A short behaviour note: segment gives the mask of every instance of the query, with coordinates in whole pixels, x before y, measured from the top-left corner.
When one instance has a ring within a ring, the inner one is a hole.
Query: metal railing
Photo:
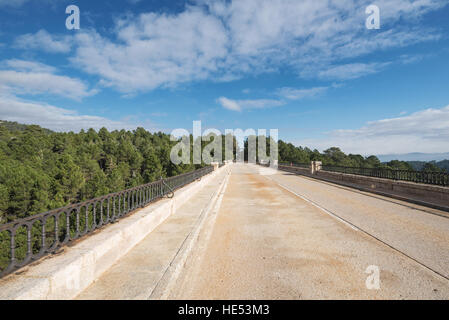
[[[439,172],[408,171],[406,170],[396,170],[381,168],[359,168],[353,167],[331,166],[322,166],[322,170],[326,171],[366,176],[380,178],[395,180],[405,181],[419,183],[442,186],[449,186],[449,173]]]
[[[120,192],[110,194],[80,203],[71,205],[11,222],[0,226],[0,278],[27,265],[48,254],[56,252],[61,247],[94,231],[107,224],[112,223],[132,212],[194,181],[208,174],[213,171],[213,167],[209,166],[198,170],[125,190]]]
[[[306,169],[310,169],[311,164],[310,163],[303,163],[289,162],[281,161],[283,162],[279,162],[279,166],[292,167],[297,167]]]

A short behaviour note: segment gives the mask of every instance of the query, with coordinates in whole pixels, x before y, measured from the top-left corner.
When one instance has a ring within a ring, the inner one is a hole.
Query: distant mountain
[[[449,152],[445,153],[414,153],[390,155],[378,155],[379,160],[382,162],[388,162],[393,160],[406,161],[410,162],[411,161],[420,161],[427,162],[436,161],[440,161],[449,159]]]

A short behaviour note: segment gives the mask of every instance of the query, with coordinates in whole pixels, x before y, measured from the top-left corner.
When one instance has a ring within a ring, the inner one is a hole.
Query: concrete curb
[[[192,232],[188,235],[181,248],[154,289],[152,293],[148,299],[153,300],[163,300],[167,298],[174,286],[189,256],[196,244],[200,233],[207,219],[211,212],[217,212],[219,209],[221,204],[221,200],[226,189],[230,175],[230,170],[223,180],[219,188],[214,194],[208,204],[203,210]]]
[[[61,300],[74,298],[97,279],[117,261],[127,253],[173,213],[184,203],[190,199],[205,185],[227,166],[225,166],[175,192],[175,197],[171,199],[163,199],[138,211],[114,224],[109,225],[71,247],[66,247],[62,253],[47,257],[23,269],[0,280],[0,300]]]

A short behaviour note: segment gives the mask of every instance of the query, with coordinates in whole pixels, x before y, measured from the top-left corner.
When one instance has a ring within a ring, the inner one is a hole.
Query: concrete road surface
[[[266,170],[260,175],[260,168],[253,165],[238,164],[233,166],[233,170],[218,213],[209,217],[196,245],[168,298],[179,299],[449,299],[449,221],[447,214],[398,201],[376,196],[282,172],[272,175]]]

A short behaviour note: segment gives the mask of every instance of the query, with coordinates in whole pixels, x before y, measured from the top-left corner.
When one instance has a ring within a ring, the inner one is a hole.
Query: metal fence
[[[279,166],[293,167],[297,167],[306,169],[310,169],[311,163],[304,163],[288,162],[282,161],[284,162],[279,162]]]
[[[434,185],[445,186],[449,186],[449,174],[442,172],[428,172],[418,171],[396,170],[380,168],[360,168],[352,167],[330,166],[322,166],[322,170],[327,171],[358,175],[373,177],[396,180],[427,184]]]
[[[209,166],[195,171],[136,187],[83,202],[71,205],[11,222],[0,226],[0,278],[48,254],[56,252],[61,247],[94,231],[107,224],[112,223],[132,212],[148,204],[169,194],[173,195],[173,191],[186,185],[208,174],[213,171],[213,167]]]

